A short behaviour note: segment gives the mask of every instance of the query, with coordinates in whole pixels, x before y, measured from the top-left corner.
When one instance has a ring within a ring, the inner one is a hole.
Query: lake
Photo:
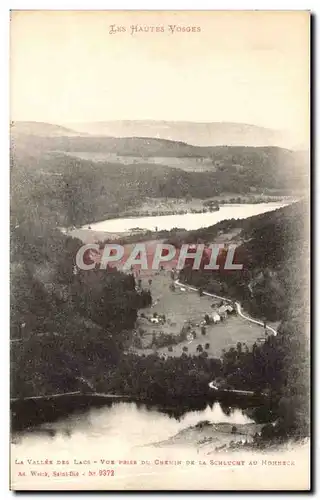
[[[45,489],[62,490],[71,489],[96,490],[131,489],[218,489],[233,481],[235,477],[243,477],[242,485],[244,489],[250,486],[252,473],[261,489],[269,487],[270,470],[263,467],[250,467],[250,461],[254,459],[260,462],[266,458],[266,454],[253,453],[251,449],[236,449],[233,453],[227,452],[231,441],[250,441],[255,432],[261,430],[261,425],[257,425],[239,410],[225,414],[218,403],[201,411],[188,411],[178,420],[162,412],[132,403],[122,402],[100,408],[92,408],[84,413],[73,414],[54,423],[41,425],[33,432],[29,430],[15,435],[11,447],[11,488],[23,490]],[[274,459],[298,460],[300,473],[301,450],[300,446],[294,453],[293,449],[274,455]],[[277,468],[281,481],[287,470],[294,487],[295,472],[292,467]],[[193,426],[208,420],[214,425]],[[114,470],[112,477],[104,474],[107,470]],[[38,471],[43,475],[34,477],[31,471]],[[53,461],[45,466],[41,461]],[[19,471],[26,474],[19,476]]]
[[[245,436],[230,433],[230,425],[244,424],[255,425],[239,409],[226,416],[218,403],[201,411],[187,411],[179,420],[162,412],[134,403],[121,402],[99,408],[92,408],[83,413],[74,414],[53,423],[43,424],[34,429],[15,434],[11,448],[11,458],[14,474],[12,483],[28,490],[36,485],[41,488],[59,488],[61,484],[80,488],[82,482],[84,489],[100,487],[113,488],[118,485],[129,487],[132,481],[136,487],[140,487],[142,479],[149,482],[149,474],[161,481],[167,473],[182,474],[181,479],[185,481],[185,467],[161,466],[157,461],[198,460],[205,451],[201,447],[200,442],[209,431],[213,440],[208,449],[212,450],[223,443],[227,444],[231,441]],[[214,423],[224,422],[229,424],[229,429],[216,430],[209,427],[207,432],[200,429],[189,429],[204,420]],[[53,477],[53,471],[74,471],[79,473],[79,477]],[[41,466],[30,465],[27,460],[53,460],[53,465]],[[99,470],[114,469],[115,477],[99,477]],[[48,471],[49,477],[32,477],[31,470]],[[119,461],[136,461],[136,464],[120,465]],[[88,470],[96,471],[96,478],[88,477]],[[27,471],[26,477],[18,477],[18,470]],[[177,442],[166,442],[174,437],[180,432]],[[16,460],[25,462],[22,468],[17,465]],[[57,461],[64,462],[68,464],[57,464]],[[153,445],[162,442],[160,446]]]
[[[219,422],[226,422],[234,424],[245,424],[254,422],[239,409],[235,409],[230,415],[226,415],[218,402],[199,411],[187,411],[179,418],[174,418],[163,412],[146,406],[142,404],[138,405],[133,402],[117,402],[100,408],[91,408],[84,412],[75,413],[69,416],[53,422],[41,424],[31,432],[27,430],[17,434],[19,438],[16,446],[32,447],[36,442],[46,444],[50,443],[51,448],[57,444],[61,445],[61,440],[68,434],[67,443],[73,450],[77,449],[79,455],[88,446],[100,449],[106,446],[110,447],[117,446],[118,450],[129,451],[134,447],[147,445],[168,439],[182,430],[195,425],[202,421],[207,420],[214,423]],[[55,432],[55,437],[45,436],[44,430],[51,430]]]
[[[274,202],[270,203],[250,204],[242,204],[222,205],[219,211],[203,213],[192,213],[176,215],[170,215],[143,217],[126,218],[110,219],[87,225],[81,229],[87,229],[89,225],[92,230],[109,232],[114,233],[123,232],[127,232],[134,228],[139,228],[147,230],[170,230],[174,228],[184,228],[188,230],[192,230],[210,226],[224,220],[237,219],[242,219],[277,209],[285,206],[289,204],[288,202]]]

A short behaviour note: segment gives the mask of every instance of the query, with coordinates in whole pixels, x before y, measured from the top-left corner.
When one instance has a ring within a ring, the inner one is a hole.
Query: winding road
[[[238,315],[244,319],[252,323],[264,326],[264,322],[256,320],[247,315],[243,314],[242,310],[241,305],[238,301],[234,301],[225,297],[213,294],[203,291],[203,295],[235,304],[237,311]],[[56,394],[45,396],[36,396],[24,398],[11,398],[11,402],[19,400],[38,399],[44,399],[53,398],[70,395],[81,395],[80,391],[75,392],[60,394]],[[178,286],[195,292],[199,292],[198,288],[182,283],[177,279],[173,282]],[[125,398],[126,396],[102,394],[91,392],[90,396],[95,396],[107,398]],[[255,394],[251,391],[244,391],[232,389],[230,390],[225,390],[225,392],[232,392],[241,394],[250,395]],[[277,331],[269,325],[266,325],[266,329],[270,331],[275,336],[277,335]],[[218,391],[220,389],[215,385],[214,381],[209,382],[209,387],[214,390]],[[90,383],[82,377],[78,377],[81,381],[86,383],[92,391],[94,389]],[[25,339],[11,339],[11,342],[20,342]],[[191,343],[192,341],[188,342]]]
[[[222,300],[230,303],[234,303],[236,306],[238,315],[250,322],[253,323],[257,324],[261,326],[264,326],[264,322],[256,320],[247,315],[243,314],[242,310],[241,305],[238,301],[233,301],[230,299],[203,291],[203,295]],[[179,286],[186,288],[193,291],[197,292],[200,290],[199,289],[191,286],[184,283],[181,283],[178,279],[174,281],[176,285]],[[273,328],[268,325],[266,325],[266,329],[270,331],[275,336],[277,335],[277,331]]]
[[[203,294],[210,297],[219,299],[230,303],[234,303],[236,306],[238,315],[248,321],[259,325],[264,326],[263,322],[256,320],[242,313],[241,304],[237,301],[233,301],[230,299],[224,297],[209,293],[204,291]],[[254,395],[254,391],[250,391],[231,389],[226,389],[222,392],[235,393],[241,395],[250,396]],[[181,282],[177,279],[175,280],[175,284],[193,291],[198,292],[199,289],[186,284]],[[217,391],[221,389],[217,386],[213,380],[208,384],[211,389]],[[277,335],[277,331],[273,328],[267,325],[266,324],[266,328],[275,336]],[[261,393],[265,396],[267,394]]]
[[[86,396],[99,398],[104,399],[128,399],[131,397],[127,395],[110,394],[91,392],[86,393],[79,391],[72,391],[74,392],[61,393],[45,395],[41,395],[35,396],[11,398],[10,401],[11,403],[32,400],[49,400],[63,397],[72,396],[82,396],[80,397]]]

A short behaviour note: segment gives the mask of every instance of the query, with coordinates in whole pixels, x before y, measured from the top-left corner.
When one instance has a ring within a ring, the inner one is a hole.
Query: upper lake
[[[91,229],[96,231],[115,232],[127,232],[134,228],[139,228],[147,230],[170,230],[174,228],[184,228],[188,230],[192,230],[213,225],[223,220],[238,219],[242,219],[268,212],[285,206],[289,204],[288,202],[273,202],[269,203],[249,204],[239,204],[225,205],[221,206],[220,210],[214,212],[200,213],[192,213],[173,215],[168,215],[144,217],[125,218],[109,219],[95,223],[90,224]],[[84,225],[83,229],[88,228],[89,225]]]

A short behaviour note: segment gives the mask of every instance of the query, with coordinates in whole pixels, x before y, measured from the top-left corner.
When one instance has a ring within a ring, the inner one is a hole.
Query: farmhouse
[[[224,320],[227,316],[227,306],[223,305],[219,307],[218,312],[220,316],[220,318],[224,318]]]
[[[214,323],[216,323],[220,322],[221,319],[219,314],[215,312],[215,313],[212,314],[212,319]]]
[[[227,309],[227,306],[223,305],[219,307],[218,312],[221,314],[226,313]]]

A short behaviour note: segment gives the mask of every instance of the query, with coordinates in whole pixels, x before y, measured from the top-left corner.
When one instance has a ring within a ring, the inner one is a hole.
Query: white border
[[[9,118],[9,80],[8,75],[9,63],[9,10],[17,9],[62,10],[74,9],[79,10],[258,10],[310,10],[315,16],[320,10],[318,0],[293,0],[289,1],[279,0],[242,1],[228,0],[211,2],[203,0],[191,1],[165,0],[152,2],[152,8],[150,1],[128,1],[79,0],[75,1],[67,0],[25,0],[3,0],[0,5],[0,30],[1,76],[0,80],[1,88],[1,141],[0,145],[1,163],[0,202],[1,234],[2,238],[0,256],[2,267],[0,284],[1,288],[0,316],[2,320],[2,327],[1,332],[4,340],[0,350],[1,354],[0,367],[1,371],[0,375],[2,400],[0,417],[1,423],[0,427],[2,436],[0,458],[0,490],[4,498],[11,497],[12,493],[8,492],[9,482],[9,462],[8,458],[9,440],[9,390],[8,386],[9,360],[9,261],[9,158],[8,154],[9,142],[8,130]],[[319,77],[318,70],[319,66],[317,63],[314,74],[314,92],[316,93],[316,83]],[[315,281],[320,283],[320,273],[319,268],[312,274]],[[319,49],[317,37],[314,32],[315,44],[314,50],[318,53],[315,64],[318,60]],[[316,184],[314,193],[320,193],[319,179],[313,179]],[[313,170],[318,166],[318,156],[315,151]],[[316,366],[320,358],[318,348],[314,361]],[[317,117],[319,109],[317,104],[314,114],[314,121]],[[320,381],[320,375],[319,370],[316,374],[316,383]],[[315,216],[319,215],[319,209],[317,204]],[[318,470],[314,470],[314,481],[317,476]],[[38,494],[37,498],[45,498],[44,494]],[[224,498],[219,494],[214,493],[215,497]],[[63,498],[69,498],[69,495],[59,495]],[[319,332],[315,327],[314,336]],[[95,498],[90,493],[86,497]],[[281,495],[290,498],[291,494]],[[316,312],[318,303],[316,303],[314,308]],[[318,416],[318,404],[315,412]],[[318,448],[313,441],[313,448]],[[316,246],[320,239],[318,234]],[[115,497],[120,498],[122,494]]]
[[[207,0],[182,0],[166,0],[158,1],[154,0],[152,4],[147,0],[137,1],[133,2],[129,0],[65,0],[45,0],[13,0],[6,2],[10,9],[28,9],[51,10],[67,10],[71,9],[82,10],[160,10],[312,10],[316,10],[317,1],[313,0],[307,2],[304,0],[261,0],[258,2],[254,0],[248,0],[240,2],[236,0],[228,0],[211,2]]]

